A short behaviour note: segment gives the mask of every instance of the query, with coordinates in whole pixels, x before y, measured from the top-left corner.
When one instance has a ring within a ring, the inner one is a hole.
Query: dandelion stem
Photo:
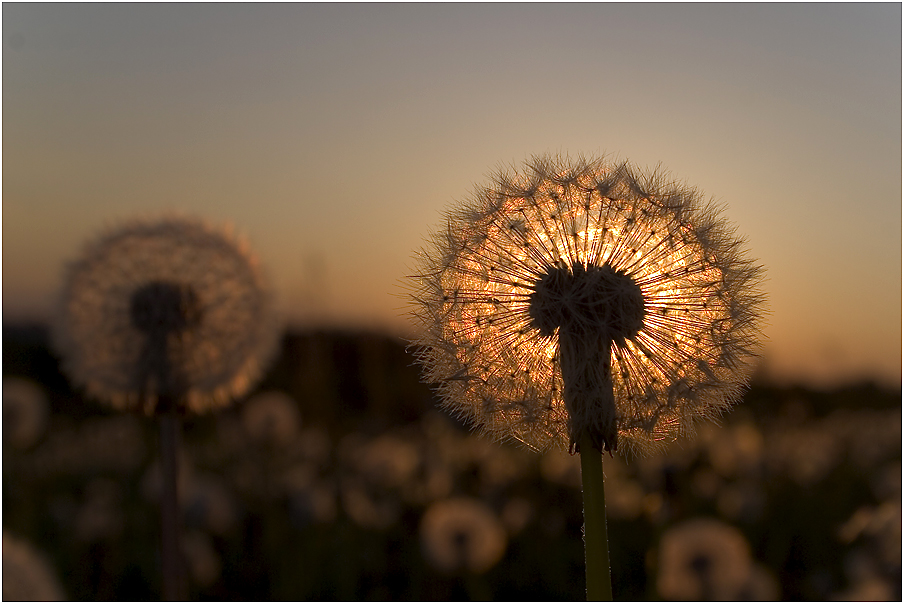
[[[162,568],[163,580],[163,599],[167,601],[182,601],[186,599],[183,593],[181,577],[177,482],[177,443],[179,428],[179,419],[172,409],[160,415],[160,447],[162,484],[161,495]]]
[[[585,429],[581,435],[579,444],[581,461],[585,524],[584,529],[587,601],[612,601],[612,592],[605,505],[604,480],[602,465],[602,452],[594,443],[589,431]]]

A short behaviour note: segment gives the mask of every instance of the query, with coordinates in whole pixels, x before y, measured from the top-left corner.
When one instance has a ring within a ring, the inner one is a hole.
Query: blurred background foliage
[[[282,354],[254,393],[225,411],[184,422],[180,483],[183,541],[190,597],[200,600],[581,600],[584,596],[580,461],[562,451],[540,455],[513,444],[498,444],[478,436],[439,409],[401,340],[375,333],[313,331],[285,335]],[[845,599],[901,600],[901,393],[863,384],[826,392],[756,383],[720,426],[704,425],[696,439],[677,443],[662,455],[641,459],[604,458],[614,596],[619,600],[691,599],[816,600]],[[46,330],[36,325],[3,325],[3,599],[29,593],[78,600],[155,600],[160,595],[157,424],[140,416],[116,413],[72,390],[47,347]]]

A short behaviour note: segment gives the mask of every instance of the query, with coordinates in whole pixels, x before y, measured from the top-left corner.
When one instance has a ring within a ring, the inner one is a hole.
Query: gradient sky
[[[766,269],[770,314],[766,325],[765,370],[775,378],[830,385],[865,376],[899,384],[902,364],[901,4],[501,4],[483,5],[15,4],[3,3],[2,279],[4,320],[48,315],[64,266],[97,231],[126,218],[177,209],[220,223],[229,222],[247,236],[269,273],[284,313],[292,322],[408,329],[400,283],[412,264],[412,254],[454,201],[464,198],[497,167],[521,163],[535,153],[610,154],[648,168],[660,165],[720,203]]]

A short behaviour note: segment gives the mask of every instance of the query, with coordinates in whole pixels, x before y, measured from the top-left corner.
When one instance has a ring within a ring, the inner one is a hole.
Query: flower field
[[[539,455],[516,444],[496,444],[441,412],[402,341],[379,334],[323,331],[286,334],[279,358],[253,393],[232,407],[184,421],[180,454],[179,498],[187,591],[196,600],[582,600],[585,586],[579,459],[561,450]],[[618,600],[692,599],[733,600],[901,600],[901,393],[863,384],[829,392],[776,387],[756,381],[740,403],[717,425],[703,425],[695,439],[680,441],[658,456],[636,459],[604,456],[614,598]],[[4,576],[10,568],[20,580],[4,582],[4,599],[27,598],[30,577],[47,589],[46,570],[22,571],[37,559],[55,575],[57,597],[78,600],[151,600],[160,598],[159,498],[161,489],[155,424],[137,414],[122,414],[81,396],[61,374],[42,328],[3,326],[4,407],[3,462]],[[16,557],[7,540],[38,553]]]

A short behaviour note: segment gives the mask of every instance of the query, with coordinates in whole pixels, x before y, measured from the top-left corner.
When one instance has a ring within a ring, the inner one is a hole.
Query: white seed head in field
[[[428,562],[436,569],[449,574],[468,572],[481,575],[497,564],[506,551],[508,540],[504,526],[490,507],[481,500],[468,497],[455,497],[432,503],[422,516],[420,530],[422,550]]]
[[[185,411],[198,413],[226,405],[249,390],[263,372],[276,350],[279,331],[270,296],[257,262],[245,243],[226,230],[214,229],[195,219],[171,217],[148,221],[134,221],[107,232],[86,246],[79,260],[67,267],[53,339],[68,375],[90,395],[106,401],[116,408],[127,409],[143,404],[145,412],[154,413],[159,394],[178,398]]]
[[[670,600],[686,600],[725,601],[746,600],[742,593],[751,582],[753,567],[749,545],[744,536],[738,529],[713,518],[702,517],[688,520],[670,528],[663,534],[659,545],[657,586],[660,597]]]
[[[520,171],[502,171],[447,216],[444,223],[417,257],[417,274],[408,283],[420,334],[414,342],[427,381],[435,383],[445,407],[497,438],[514,438],[539,451],[554,446],[574,448],[583,430],[589,430],[596,447],[638,454],[692,432],[698,420],[717,417],[741,395],[758,348],[762,269],[746,255],[742,242],[711,203],[703,203],[697,191],[665,180],[660,174],[643,174],[628,163],[536,157]]]

